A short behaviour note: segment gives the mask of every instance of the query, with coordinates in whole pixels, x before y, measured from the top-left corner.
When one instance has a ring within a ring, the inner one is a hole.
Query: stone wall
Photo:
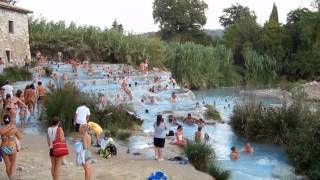
[[[10,50],[12,64],[20,65],[20,66],[24,64],[24,58],[26,55],[30,57],[29,35],[28,28],[28,15],[26,14],[20,13],[13,11],[0,8],[0,57],[2,57],[7,65],[8,65],[6,51]],[[13,33],[9,33],[9,21],[13,21]]]

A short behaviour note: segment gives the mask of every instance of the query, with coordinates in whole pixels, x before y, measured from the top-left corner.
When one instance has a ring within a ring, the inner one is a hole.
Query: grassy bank
[[[303,97],[297,97],[291,106],[284,105],[280,108],[267,107],[260,104],[253,100],[249,101],[244,104],[239,104],[235,106],[233,115],[231,118],[231,125],[236,133],[238,135],[250,141],[253,141],[265,143],[282,144],[286,145],[288,155],[295,168],[297,173],[306,174],[311,179],[320,179],[320,167],[319,163],[320,151],[320,123],[319,119],[320,115],[320,110],[318,106],[315,111],[311,111],[303,102]]]
[[[222,169],[216,160],[214,151],[211,146],[205,143],[189,142],[188,143],[184,148],[184,151],[190,162],[197,170],[204,172],[209,174],[217,180],[226,180],[230,178],[230,171],[226,171]]]
[[[21,81],[32,80],[32,73],[26,69],[27,68],[12,66],[14,67],[9,67],[5,68],[3,74],[0,75],[0,83],[1,87],[8,79],[11,83],[13,83],[17,81]]]

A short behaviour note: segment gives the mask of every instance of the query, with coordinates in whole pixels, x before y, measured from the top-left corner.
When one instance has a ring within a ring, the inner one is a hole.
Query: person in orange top
[[[38,107],[38,111],[40,114],[40,107],[42,110],[44,98],[46,93],[46,88],[43,86],[41,81],[38,82],[37,90],[38,98],[37,102],[38,104],[37,103]]]

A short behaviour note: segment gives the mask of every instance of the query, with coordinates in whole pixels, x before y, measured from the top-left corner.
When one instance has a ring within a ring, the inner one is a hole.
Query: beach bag
[[[168,176],[164,173],[159,171],[152,173],[148,178],[148,180],[169,180]]]
[[[168,134],[166,135],[169,136],[174,136],[174,131],[170,130]]]
[[[115,145],[111,143],[107,145],[107,151],[113,156],[117,155],[117,149]]]
[[[60,129],[58,128],[56,136],[56,138],[53,142],[53,156],[56,157],[60,157],[65,156],[69,154],[69,152],[66,141],[62,141],[58,140],[58,134],[60,131]]]

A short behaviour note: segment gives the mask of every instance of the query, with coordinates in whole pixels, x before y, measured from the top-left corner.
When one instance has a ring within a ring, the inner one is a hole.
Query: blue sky
[[[115,18],[124,25],[125,30],[138,33],[158,30],[158,25],[153,24],[152,9],[153,0],[92,0],[88,1],[82,0],[20,0],[17,5],[34,11],[34,16],[37,17],[41,15],[47,19],[56,21],[60,20],[64,20],[69,23],[69,22],[73,21],[79,24],[93,25],[102,27],[110,27],[110,26]],[[310,7],[311,0],[205,0],[209,6],[207,13],[207,23],[205,28],[210,29],[217,29],[222,28],[219,23],[219,18],[222,14],[222,9],[229,7],[233,4],[238,3],[246,6],[255,11],[258,18],[258,23],[263,24],[268,19],[274,2],[278,5],[279,18],[281,22],[285,23],[287,13],[294,9],[301,7]]]

